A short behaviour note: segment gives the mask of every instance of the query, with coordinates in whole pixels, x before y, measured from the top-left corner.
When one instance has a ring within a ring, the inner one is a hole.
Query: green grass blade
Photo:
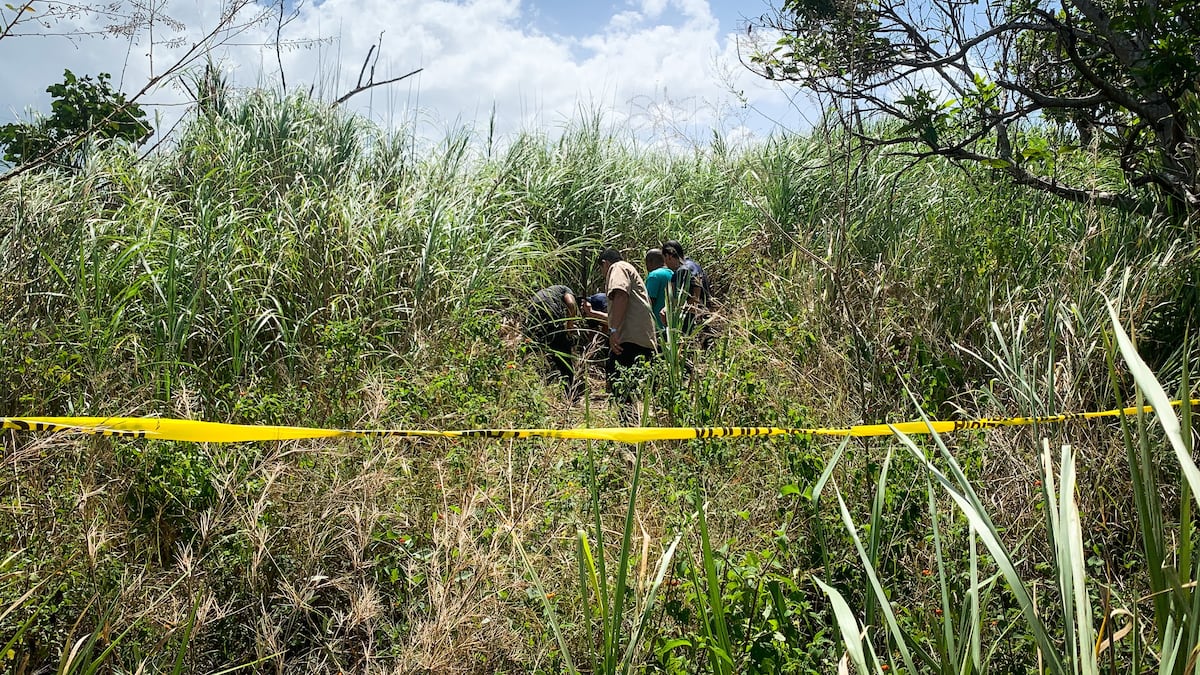
[[[1075,630],[1075,607],[1073,602],[1070,557],[1067,547],[1068,539],[1063,531],[1063,523],[1068,517],[1064,511],[1066,507],[1066,485],[1062,488],[1063,502],[1059,501],[1059,491],[1053,467],[1048,439],[1043,439],[1041,458],[1043,489],[1047,526],[1047,539],[1053,549],[1060,607],[1063,617],[1062,625],[1066,647],[1073,660],[1077,657],[1077,636]]]
[[[1067,675],[1069,671],[1059,656],[1058,651],[1045,626],[1035,610],[1029,591],[1014,564],[1007,548],[1001,541],[997,529],[977,505],[979,501],[967,483],[966,489],[969,496],[959,493],[957,485],[928,460],[912,440],[904,433],[894,429],[894,433],[919,462],[923,463],[929,472],[958,506],[987,548],[1014,595],[1035,641],[1046,657],[1050,671],[1058,675]]]
[[[826,484],[831,477],[834,470],[839,462],[841,457],[851,440],[851,436],[846,436],[843,440],[826,465],[812,489],[811,498],[815,504],[819,504],[820,497]]]
[[[828,483],[843,454],[851,440],[851,436],[845,436],[825,466],[813,487],[810,496],[813,506],[812,522],[816,533],[824,567],[828,569],[833,563],[830,547],[826,542],[824,527],[820,515],[820,499],[826,484]]]
[[[620,648],[623,625],[624,603],[628,578],[632,540],[644,444],[638,443],[636,452],[621,547],[619,554],[616,583],[613,595],[613,607],[609,626],[609,636],[606,645],[604,672],[609,673],[614,672],[619,663],[618,653]]]
[[[709,618],[713,625],[713,631],[717,646],[731,659],[733,655],[726,620],[726,613],[722,597],[722,590],[715,557],[709,537],[705,514],[706,508],[697,489],[698,522],[701,536],[702,558],[706,580]],[[721,667],[717,672],[723,675],[732,671],[724,661],[720,661]]]
[[[982,642],[981,632],[982,628],[982,601],[980,591],[978,545],[978,537],[974,531],[969,531],[968,536],[969,542],[970,588],[968,597],[969,607],[966,620],[969,621],[970,649],[963,655],[961,673],[982,672],[981,646]],[[998,577],[994,576],[986,583],[990,585]]]
[[[1164,571],[1165,547],[1161,497],[1159,493],[1155,462],[1151,454],[1143,427],[1143,417],[1140,413],[1134,420],[1139,433],[1136,440],[1131,432],[1128,417],[1120,416],[1120,422],[1143,548],[1147,561],[1146,567],[1149,578],[1155,612],[1155,625],[1163,627],[1169,607],[1169,599],[1161,592],[1167,589]],[[1120,407],[1125,407],[1126,402],[1122,395],[1115,360],[1116,351],[1106,333],[1106,357],[1112,390]],[[1141,389],[1135,392],[1135,405],[1140,409],[1143,403]]]
[[[247,668],[251,668],[283,655],[283,652],[276,652],[247,663],[227,668],[213,672],[209,675],[227,675]]]
[[[1079,513],[1075,503],[1076,481],[1074,455],[1069,445],[1063,445],[1060,462],[1061,482],[1061,492],[1059,524],[1062,529],[1057,531],[1055,544],[1065,557],[1058,564],[1067,572],[1066,581],[1060,588],[1060,594],[1067,599],[1064,604],[1070,606],[1070,613],[1064,615],[1064,623],[1074,617],[1075,624],[1063,626],[1070,631],[1067,645],[1075,651],[1074,656],[1077,671],[1083,675],[1097,675],[1098,667],[1094,647],[1095,639],[1090,600],[1087,593],[1085,559]],[[1045,458],[1049,460],[1049,442],[1045,441]]]
[[[1193,570],[1192,560],[1195,531],[1193,516],[1191,494],[1188,484],[1184,483],[1181,487],[1180,505],[1179,568],[1184,571]],[[1190,380],[1188,366],[1188,359],[1184,358],[1178,398],[1181,402],[1179,411],[1181,422],[1181,433],[1184,446],[1190,449],[1194,448],[1192,429],[1192,412],[1190,400]],[[1192,579],[1199,578],[1194,573]],[[1195,626],[1200,626],[1200,622],[1195,622]]]
[[[1162,637],[1162,648],[1159,669],[1159,675],[1172,675],[1177,672],[1177,667],[1183,642],[1183,627],[1176,629],[1174,625],[1174,617],[1168,615]]]
[[[8,653],[23,637],[33,623],[38,617],[42,608],[39,606],[34,608],[29,617],[21,624],[16,628],[15,632],[8,641],[0,649],[0,659],[5,659]]]
[[[900,653],[909,673],[918,673],[909,648],[910,639],[901,629],[893,611],[886,593],[871,562],[840,491],[835,489],[843,522],[852,539],[867,576],[871,589],[878,601],[894,643]],[[923,660],[932,662],[932,658],[924,654]]]
[[[1150,369],[1138,354],[1129,337],[1122,327],[1116,312],[1109,302],[1108,309],[1120,351],[1140,389],[1144,391],[1170,443],[1193,498],[1200,498],[1200,470],[1191,457],[1191,449],[1185,444],[1179,420],[1167,394]]]
[[[888,472],[893,454],[889,450],[881,467],[876,482],[876,488],[872,506],[867,553],[870,569],[877,569],[879,564],[879,551],[881,544],[883,525],[883,511],[885,503]],[[875,625],[876,603],[876,595],[868,594],[866,598],[866,626]]]
[[[640,617],[632,634],[624,656],[622,670],[626,671],[632,667],[637,648],[640,643],[654,607],[657,593],[672,563],[676,549],[682,538],[682,533],[678,533],[674,538],[659,563],[657,571],[645,599]]]
[[[1192,580],[1200,579],[1200,560],[1196,560],[1194,553],[1194,540],[1196,533],[1191,496],[1187,483],[1181,483],[1178,567],[1181,573],[1188,574]],[[1181,380],[1179,390],[1181,430],[1185,448],[1194,448],[1193,423],[1189,361],[1185,355],[1182,361]],[[1191,601],[1188,616],[1193,617],[1200,617],[1200,595],[1195,588],[1188,588],[1187,593]],[[1195,645],[1200,644],[1200,621],[1193,620],[1188,623],[1188,644]],[[1190,353],[1187,345],[1189,341],[1185,336],[1183,354]]]
[[[705,639],[706,650],[712,672],[719,673],[722,669],[718,656],[715,650],[708,648],[708,646],[716,644],[717,640],[713,632],[713,624],[710,616],[709,603],[705,601],[705,597],[700,590],[702,586],[694,560],[688,567],[689,578],[692,584],[693,593],[696,600],[696,610],[698,615],[699,623]]]
[[[852,611],[841,594],[835,589],[825,584],[818,577],[813,577],[814,581],[830,600],[842,639],[851,660],[857,668],[859,675],[871,675],[866,663],[862,637]]]
[[[556,616],[556,611],[549,599],[535,568],[528,559],[515,530],[512,533],[512,541],[526,570],[529,574],[544,608],[545,614],[550,625],[563,657],[565,668],[568,673],[576,674],[577,672],[570,655],[569,645],[561,631]]]
[[[593,620],[590,595],[594,592],[597,597],[600,597],[599,581],[597,577],[596,566],[588,541],[587,534],[582,528],[577,528],[577,560],[579,569],[580,599],[584,615],[584,638],[592,658],[592,670],[596,673],[599,669],[599,663],[593,640]]]
[[[928,506],[930,516],[938,578],[938,584],[942,611],[941,624],[942,631],[941,658],[944,663],[949,664],[957,660],[958,650],[954,628],[945,557],[935,497],[935,491],[931,480],[926,476],[926,487]]]
[[[594,559],[598,570],[598,583],[595,584],[598,590],[601,613],[602,642],[604,646],[605,661],[607,664],[608,642],[611,632],[609,628],[612,616],[607,573],[606,569],[601,507],[595,461],[594,442],[589,440],[586,444],[588,463],[588,474],[590,505],[592,512],[597,555]]]
[[[179,644],[174,665],[171,671],[172,675],[179,675],[183,672],[184,666],[184,660],[190,644],[195,626],[196,617],[202,598],[198,595],[189,612],[188,618],[184,626],[184,632]]]

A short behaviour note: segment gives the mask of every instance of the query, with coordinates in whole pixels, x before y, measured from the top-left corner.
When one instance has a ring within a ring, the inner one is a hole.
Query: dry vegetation
[[[966,173],[931,163],[909,169],[828,129],[735,152],[718,143],[685,156],[657,156],[583,121],[554,139],[529,134],[494,144],[457,131],[429,150],[403,134],[387,137],[305,99],[250,94],[220,114],[195,118],[175,149],[139,162],[119,149],[95,155],[80,174],[33,173],[0,185],[0,411],[5,415],[161,415],[220,421],[318,426],[435,428],[613,426],[616,418],[595,371],[583,403],[571,407],[543,377],[541,357],[512,337],[526,297],[550,281],[595,290],[594,254],[608,244],[631,252],[668,237],[682,239],[718,282],[720,327],[710,349],[684,348],[691,371],[659,369],[646,420],[657,425],[837,426],[919,418],[1032,415],[1114,407],[1133,392],[1132,373],[1116,353],[1104,297],[1112,299],[1164,384],[1185,381],[1183,339],[1195,298],[1195,248],[1190,227],[1061,203],[1011,186],[986,172]],[[1142,607],[1140,635],[1100,655],[1123,671],[1158,667],[1166,616],[1185,616],[1191,590],[1155,615],[1153,562],[1166,558],[1192,579],[1186,491],[1163,434],[1101,423],[969,433],[909,447],[900,441],[733,440],[624,446],[552,441],[337,441],[220,445],[5,433],[0,481],[0,645],[14,637],[0,661],[10,672],[371,672],[535,672],[644,670],[678,672],[833,672],[846,651],[834,617],[839,597],[873,630],[862,669],[1034,671],[1039,637],[997,556],[931,476],[959,465],[1037,597],[1047,639],[1073,672],[1090,672],[1074,647],[1090,638],[1072,626],[1054,542],[1046,542],[1041,438],[1074,447],[1094,631],[1106,607]],[[1170,552],[1147,554],[1135,499],[1157,494]],[[897,628],[890,628],[865,569],[872,568],[890,596]],[[865,547],[857,552],[834,495],[841,495]],[[908,667],[897,647],[908,640],[931,658]],[[1150,472],[1141,489],[1131,483],[1130,466]],[[1182,648],[1197,644],[1192,618]]]

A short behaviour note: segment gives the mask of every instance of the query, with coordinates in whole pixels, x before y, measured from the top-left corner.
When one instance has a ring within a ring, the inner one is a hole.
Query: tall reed
[[[861,674],[894,671],[979,672],[1012,667],[991,661],[1011,628],[1002,629],[989,646],[984,636],[987,623],[1005,619],[1002,614],[988,614],[983,592],[1000,578],[1020,611],[1022,632],[1036,645],[1036,666],[1052,673],[1077,675],[1101,672],[1101,657],[1108,658],[1108,668],[1141,672],[1144,663],[1157,661],[1159,673],[1190,673],[1189,657],[1197,647],[1195,580],[1200,573],[1193,558],[1194,530],[1191,499],[1200,485],[1200,473],[1192,458],[1191,417],[1186,376],[1182,386],[1181,421],[1161,385],[1140,357],[1110,305],[1111,326],[1118,350],[1138,386],[1138,405],[1146,394],[1181,471],[1177,487],[1182,495],[1178,524],[1164,520],[1163,490],[1150,434],[1138,412],[1136,436],[1121,418],[1150,588],[1145,596],[1127,599],[1127,607],[1095,606],[1096,586],[1104,581],[1093,577],[1088,568],[1085,535],[1077,500],[1077,454],[1068,444],[1062,447],[1056,471],[1049,440],[1043,440],[1041,458],[1044,525],[1053,562],[1049,598],[1057,607],[1039,607],[1036,585],[1005,530],[992,518],[972,483],[941,437],[933,435],[937,453],[930,455],[911,438],[896,432],[903,446],[927,475],[928,508],[933,530],[940,601],[934,626],[899,621],[892,606],[895,598],[878,576],[879,561],[864,546],[840,489],[835,488],[843,523],[858,552],[870,591],[885,620],[878,639],[863,641],[875,626],[869,603],[862,628],[839,590],[823,582],[817,582],[833,603],[848,657]],[[944,548],[938,493],[948,498],[968,525],[969,554],[956,554]],[[887,525],[882,513],[875,507],[869,525],[872,538]],[[1132,636],[1126,661],[1117,659],[1117,637]],[[879,492],[886,490],[889,454],[880,477]],[[990,566],[977,554],[977,541],[990,553]],[[965,588],[952,580],[964,574],[971,580]],[[1116,630],[1109,624],[1127,620],[1129,629]],[[1152,605],[1154,611],[1143,619],[1142,605]],[[898,652],[902,663],[893,663],[887,655]],[[1033,667],[1032,655],[1025,655],[1026,667]],[[1142,634],[1150,635],[1151,643],[1138,641]]]

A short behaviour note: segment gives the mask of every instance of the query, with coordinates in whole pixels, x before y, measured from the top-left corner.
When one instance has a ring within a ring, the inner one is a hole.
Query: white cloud
[[[609,32],[630,32],[636,30],[646,18],[641,12],[629,10],[617,13],[610,20],[607,28]]]
[[[684,119],[700,138],[708,138],[710,128],[725,126],[743,138],[751,128],[736,114],[737,100],[726,89],[731,84],[756,105],[782,100],[778,91],[764,86],[737,64],[733,38],[723,33],[706,0],[641,0],[584,36],[547,35],[530,26],[537,10],[529,0],[329,0],[302,5],[299,17],[284,28],[284,40],[318,39],[324,42],[285,49],[281,57],[289,89],[312,87],[329,101],[354,87],[367,52],[383,35],[374,77],[378,82],[422,67],[419,77],[357,95],[346,105],[387,127],[415,118],[433,126],[429,134],[461,122],[485,125],[494,105],[499,129],[543,128],[576,117],[581,107],[602,106],[614,121]],[[79,74],[124,71],[124,92],[136,90],[150,76],[149,43],[144,34],[136,45],[116,39],[84,39],[73,45],[60,38],[36,37],[0,39],[0,63],[22,63],[22,68],[0,68],[0,115],[10,119],[28,106],[47,109],[46,85],[60,80],[64,66]],[[216,53],[237,86],[279,87],[279,70],[273,45],[275,24],[272,19],[240,35]],[[193,32],[212,25],[217,7],[205,0],[177,1],[169,10]],[[187,96],[178,88],[162,87],[149,97],[168,119],[179,114]],[[156,46],[153,51],[155,69],[161,68],[184,49]]]

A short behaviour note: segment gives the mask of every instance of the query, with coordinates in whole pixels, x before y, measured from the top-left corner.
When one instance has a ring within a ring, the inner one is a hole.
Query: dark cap
[[[600,292],[588,296],[587,300],[594,310],[602,312],[607,312],[607,297],[605,293]]]

